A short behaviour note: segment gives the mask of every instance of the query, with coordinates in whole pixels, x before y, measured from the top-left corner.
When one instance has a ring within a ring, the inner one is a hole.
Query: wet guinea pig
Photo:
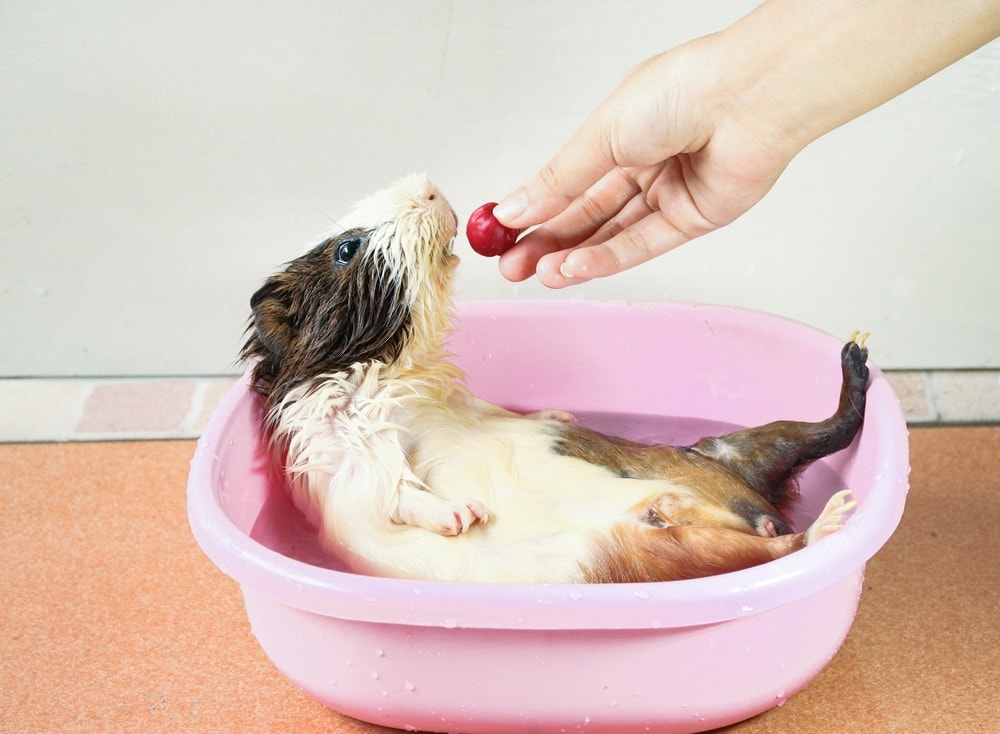
[[[660,581],[704,576],[742,569],[788,554],[837,530],[852,504],[846,490],[831,497],[818,519],[804,532],[792,533],[781,513],[796,497],[796,476],[807,464],[850,445],[863,420],[868,373],[864,339],[848,341],[843,350],[839,407],[829,419],[816,423],[782,421],[705,439],[686,447],[642,445],[575,426],[571,415],[555,409],[522,417],[476,397],[463,384],[461,371],[448,361],[442,344],[450,329],[457,218],[444,197],[425,176],[415,174],[360,202],[342,223],[344,228],[267,280],[251,299],[253,318],[242,357],[251,365],[254,388],[266,398],[265,428],[277,459],[283,463],[294,503],[318,530],[325,548],[347,568],[360,573],[429,580],[556,583]]]

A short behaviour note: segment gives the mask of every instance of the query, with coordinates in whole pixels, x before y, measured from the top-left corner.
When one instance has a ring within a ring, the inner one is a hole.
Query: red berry
[[[481,255],[489,257],[501,255],[513,246],[521,230],[509,228],[500,223],[493,215],[493,210],[497,203],[491,202],[481,206],[474,211],[468,221],[466,231],[467,238],[473,250]]]

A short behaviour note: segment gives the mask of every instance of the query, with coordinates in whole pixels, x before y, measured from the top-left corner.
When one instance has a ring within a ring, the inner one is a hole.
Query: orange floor
[[[193,441],[0,445],[0,577],[5,597],[0,609],[0,730],[7,732],[281,731],[371,733],[389,731],[345,718],[309,700],[273,668],[251,637],[237,586],[214,567],[193,541],[186,520],[185,482]],[[896,535],[870,563],[858,617],[842,650],[810,686],[783,705],[727,732],[1000,732],[1000,472],[1000,428],[920,428],[912,431],[912,486],[906,514]]]

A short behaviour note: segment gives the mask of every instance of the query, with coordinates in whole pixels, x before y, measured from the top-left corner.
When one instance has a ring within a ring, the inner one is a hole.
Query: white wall
[[[475,205],[506,193],[547,159],[633,62],[734,21],[756,3],[653,0],[624,4],[625,13],[597,0],[358,2],[71,2],[7,0],[0,11],[0,375],[204,374],[233,371],[252,290],[274,267],[300,253],[353,201],[411,170],[428,170],[463,218]],[[503,281],[493,262],[466,255],[459,283],[461,298],[583,298],[720,302],[773,311],[844,336],[857,327],[872,331],[875,360],[884,367],[1000,367],[1000,42],[993,43],[893,102],[816,143],[797,158],[764,202],[732,226],[618,277],[559,292]]]

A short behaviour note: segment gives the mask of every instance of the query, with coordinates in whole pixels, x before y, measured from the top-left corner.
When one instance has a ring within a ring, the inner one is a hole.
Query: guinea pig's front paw
[[[527,414],[526,417],[537,420],[549,420],[567,424],[571,424],[576,422],[575,416],[567,411],[556,409],[547,409]]]
[[[833,495],[828,501],[820,515],[805,532],[804,540],[805,544],[809,545],[839,530],[843,525],[845,514],[858,504],[856,500],[849,500],[845,499],[853,492],[850,490],[844,490]]]
[[[485,505],[478,501],[469,499],[470,500],[458,500],[446,503],[446,507],[442,507],[435,531],[442,535],[459,535],[465,532],[476,522],[484,524],[489,521],[489,512]]]
[[[467,531],[476,522],[485,523],[489,520],[490,514],[488,508],[482,502],[473,499],[445,500],[423,489],[411,488],[400,492],[396,507],[391,517],[392,522],[421,528],[440,535],[451,536],[459,535]]]

